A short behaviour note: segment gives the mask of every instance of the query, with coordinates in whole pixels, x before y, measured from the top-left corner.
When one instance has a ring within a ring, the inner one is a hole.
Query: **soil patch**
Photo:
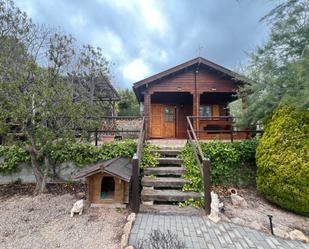
[[[126,221],[127,211],[119,212],[115,209],[97,208],[90,208],[86,209],[82,216],[76,215],[72,218],[70,216],[70,210],[77,199],[74,195],[68,194],[43,194],[35,196],[31,196],[33,189],[30,185],[28,188],[19,186],[19,191],[11,197],[3,195],[3,185],[0,191],[3,198],[0,202],[0,248],[14,249],[27,248],[31,249],[42,248],[62,248],[66,249],[83,248],[97,248],[120,249],[120,239],[122,232],[122,228]],[[55,192],[67,190],[65,186],[64,188],[56,188]],[[9,191],[11,187],[6,186]]]
[[[17,182],[17,183],[8,184],[2,185],[0,185],[0,200],[5,200],[12,197],[17,196],[32,196],[34,192],[35,186],[35,184],[22,184]],[[82,194],[80,193],[85,193],[85,184],[79,182],[75,182],[73,183],[48,183],[47,185],[48,193],[50,194],[57,195],[70,194],[76,196],[76,198],[82,198]]]

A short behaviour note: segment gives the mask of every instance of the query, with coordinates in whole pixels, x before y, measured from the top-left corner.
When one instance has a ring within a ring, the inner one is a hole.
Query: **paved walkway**
[[[188,249],[245,249],[249,248],[268,249],[309,249],[309,245],[298,241],[294,241],[284,240],[258,231],[231,223],[223,222],[216,224],[210,221],[207,217],[193,216],[165,215],[147,214],[139,213],[137,217],[136,221],[132,229],[129,241],[130,245],[137,245],[138,240],[146,239],[152,230],[170,231],[178,235],[181,240],[185,242]]]

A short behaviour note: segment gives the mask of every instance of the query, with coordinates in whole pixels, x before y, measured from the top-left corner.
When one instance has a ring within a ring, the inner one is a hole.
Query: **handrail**
[[[143,116],[142,123],[142,124],[137,144],[137,150],[132,159],[132,170],[131,191],[131,208],[133,212],[138,213],[139,211],[140,204],[139,189],[139,181],[140,165],[142,156],[144,141],[145,143],[145,119]]]
[[[139,134],[137,148],[137,153],[136,153],[138,158],[140,159],[142,154],[142,150],[145,138],[145,117],[143,117],[142,122],[141,128],[142,127]]]
[[[204,205],[206,214],[209,214],[210,212],[211,196],[210,191],[211,193],[210,171],[210,160],[204,156],[198,140],[194,129],[189,116],[187,116],[187,121],[188,127],[187,132],[189,140],[189,141],[192,147],[200,170],[204,188]]]
[[[232,116],[187,116],[187,120],[191,121],[191,119],[198,124],[195,130],[193,128],[191,123],[191,129],[194,133],[198,135],[198,137],[203,139],[204,138],[203,134],[210,134],[208,135],[216,134],[225,135],[229,134],[230,136],[230,141],[233,142],[235,138],[236,139],[243,134],[247,135],[245,139],[248,139],[252,137],[252,135],[262,134],[264,130],[247,129],[243,129],[241,130],[235,129],[235,119],[238,117]],[[207,129],[209,125],[216,125],[218,129]],[[199,124],[203,124],[204,128],[203,130],[203,127]],[[226,138],[226,136],[223,137]]]

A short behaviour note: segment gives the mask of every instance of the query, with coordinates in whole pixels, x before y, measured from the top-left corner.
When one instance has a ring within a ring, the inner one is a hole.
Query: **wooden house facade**
[[[239,87],[246,83],[243,77],[221,66],[200,57],[194,59],[135,83],[133,89],[139,101],[143,107],[146,125],[146,138],[187,138],[187,116],[192,118],[195,128],[201,139],[208,139],[217,138],[220,132],[219,138],[229,137],[228,131],[232,130],[232,118],[229,113],[228,104],[236,99],[235,95]],[[245,135],[238,134],[239,139]]]

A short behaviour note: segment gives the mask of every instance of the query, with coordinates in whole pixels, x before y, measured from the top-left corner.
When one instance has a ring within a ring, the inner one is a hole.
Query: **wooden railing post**
[[[98,146],[98,130],[96,127],[95,132],[95,146]]]
[[[135,154],[132,160],[132,182],[131,195],[132,199],[131,200],[132,205],[131,207],[133,212],[138,213],[139,211],[140,206],[139,189],[139,164],[137,155]]]
[[[204,159],[206,160],[203,160],[203,174],[204,180],[203,178],[204,188],[204,199],[205,203],[204,204],[205,208],[205,212],[207,215],[210,214],[211,208],[211,187],[210,166],[210,162],[208,159]]]

